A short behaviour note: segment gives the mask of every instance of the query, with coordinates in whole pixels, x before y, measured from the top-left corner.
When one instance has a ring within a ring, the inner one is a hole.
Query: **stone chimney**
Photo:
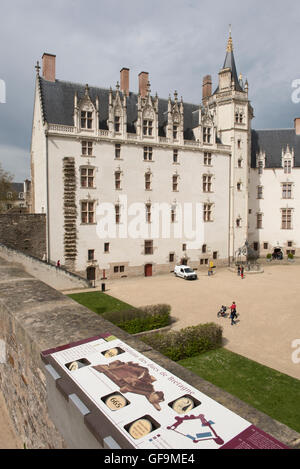
[[[53,82],[55,82],[56,72],[55,67],[56,69],[56,55],[45,53],[44,52],[42,59],[42,75],[44,79]]]
[[[149,79],[149,73],[147,72],[140,72],[139,77],[139,93],[141,96],[142,97],[146,97],[147,93],[147,87]]]
[[[203,78],[202,95],[202,99],[204,100],[212,95],[212,79],[211,75],[207,75]]]
[[[129,96],[129,68],[127,68],[123,67],[120,72],[120,90],[127,96]]]
[[[300,135],[300,118],[295,118],[294,121],[294,126],[296,135]]]

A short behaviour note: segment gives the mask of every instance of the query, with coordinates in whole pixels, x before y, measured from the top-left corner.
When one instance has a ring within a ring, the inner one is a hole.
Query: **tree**
[[[1,163],[0,164],[0,213],[3,212],[7,211],[7,205],[8,201],[10,201],[16,197],[12,188],[13,175],[3,169]],[[8,195],[11,194],[11,197]]]

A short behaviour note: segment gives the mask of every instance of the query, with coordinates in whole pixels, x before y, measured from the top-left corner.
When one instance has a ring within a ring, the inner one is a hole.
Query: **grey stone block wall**
[[[0,243],[4,244],[9,247],[20,251],[37,258],[42,259],[46,252],[46,214],[6,213],[4,214],[0,214]]]
[[[6,362],[0,365],[0,387],[3,393],[16,431],[28,448],[64,448],[68,446],[51,420],[47,405],[47,393],[45,369],[40,357],[41,351],[108,332],[125,341],[134,348],[195,387],[289,446],[300,448],[300,435],[294,431],[252,408],[234,397],[203,380],[186,369],[164,357],[145,344],[139,341],[84,307],[33,277],[17,265],[0,258],[0,339],[6,342]]]

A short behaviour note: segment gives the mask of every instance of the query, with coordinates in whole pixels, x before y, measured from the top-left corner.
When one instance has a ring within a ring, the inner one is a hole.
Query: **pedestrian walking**
[[[231,322],[231,326],[232,325],[236,324],[235,318],[237,318],[236,308],[236,304],[234,301],[230,307],[231,312],[230,316]]]
[[[240,273],[241,279],[244,279],[244,268],[242,265]]]
[[[58,260],[56,266],[58,268],[60,268],[60,260]]]
[[[241,269],[240,265],[238,265],[237,274],[239,277],[241,274]]]

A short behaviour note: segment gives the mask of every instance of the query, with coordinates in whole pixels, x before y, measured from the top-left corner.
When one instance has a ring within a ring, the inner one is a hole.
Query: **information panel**
[[[47,357],[52,357],[51,362],[58,371],[63,371],[68,378],[100,412],[105,418],[129,444],[133,448],[168,450],[166,449],[284,449],[289,448],[257,428],[247,421],[166,370],[114,336],[107,334],[43,352],[42,357],[47,363]]]

